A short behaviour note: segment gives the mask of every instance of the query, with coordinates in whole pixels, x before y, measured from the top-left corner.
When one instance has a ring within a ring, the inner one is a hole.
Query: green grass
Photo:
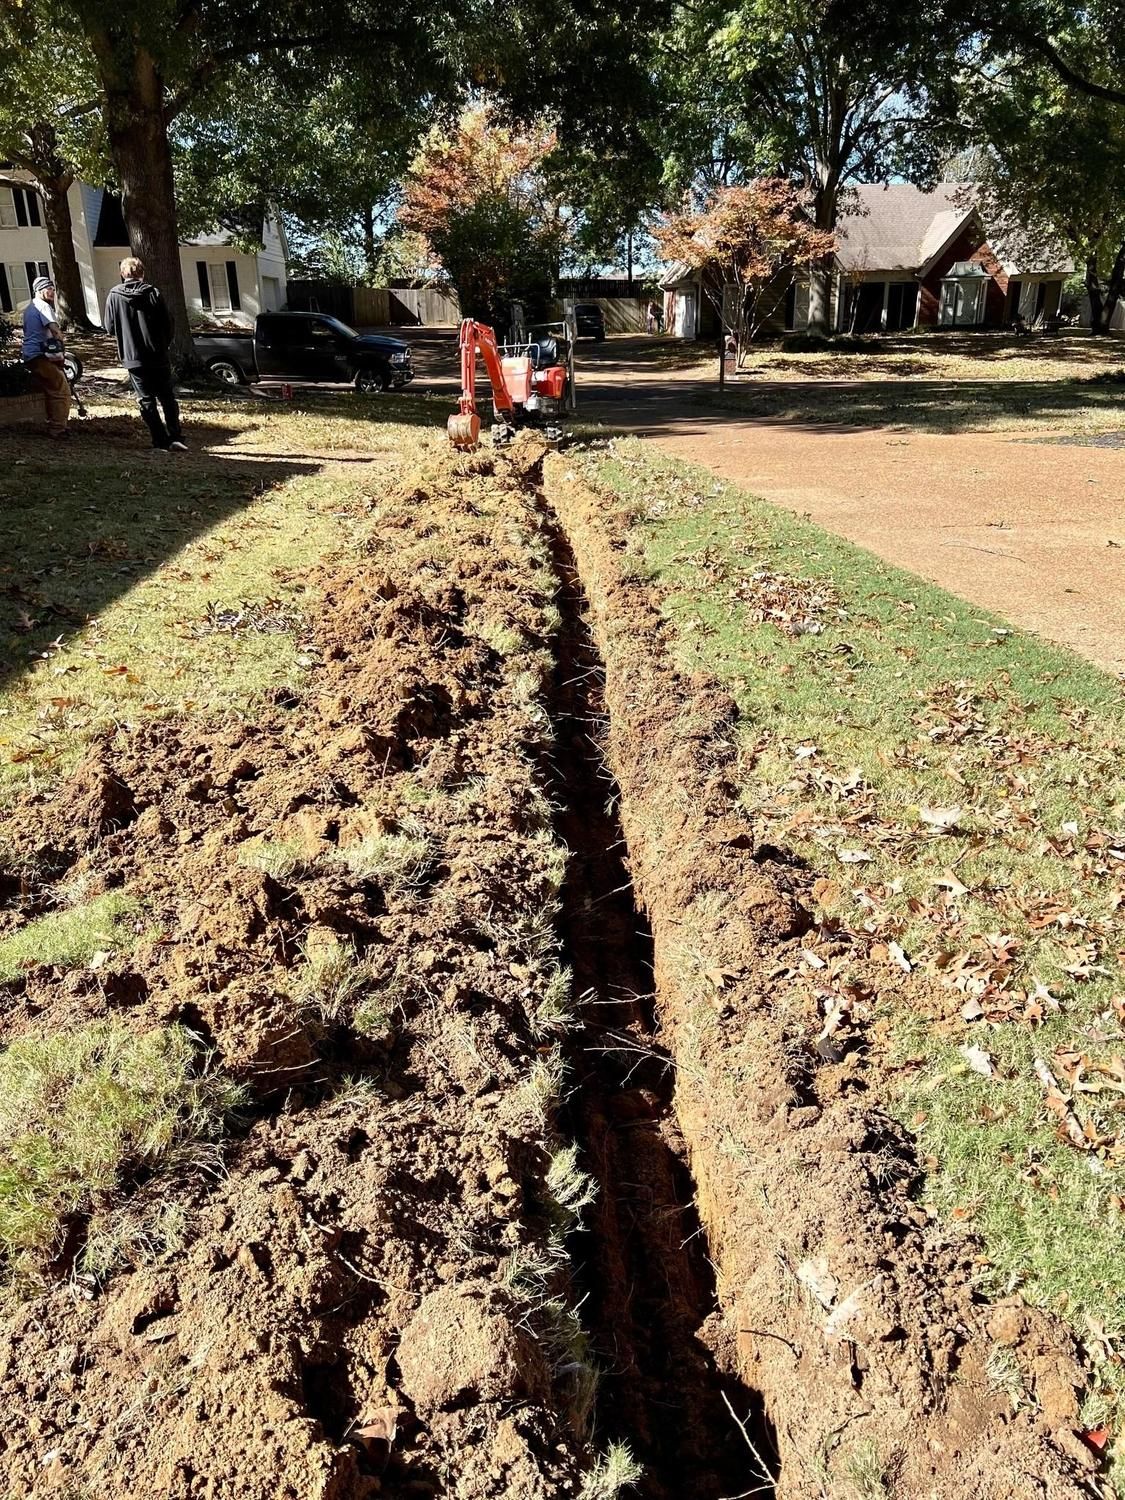
[[[248,841],[239,847],[238,861],[241,865],[264,872],[276,880],[284,882],[312,869],[316,861],[309,859],[306,845],[303,841],[295,839],[272,839],[262,838]]]
[[[294,978],[293,989],[297,999],[327,1022],[333,1023],[350,1017],[359,999],[370,982],[370,971],[359,957],[352,943],[335,939],[309,949]]]
[[[122,892],[112,891],[76,906],[35,919],[0,941],[0,983],[16,979],[28,966],[45,964],[69,967],[89,962],[98,952],[132,947],[135,935],[131,921],[137,910],[137,904]]]
[[[14,436],[0,487],[6,543],[0,569],[0,805],[72,768],[91,736],[166,715],[248,711],[274,688],[300,685],[317,660],[308,650],[304,623],[318,608],[314,569],[370,520],[368,487],[386,488],[403,464],[440,440],[430,402],[373,402],[336,397],[303,405],[187,400],[184,412],[193,452],[176,461],[144,450],[134,409],[127,403],[99,403],[65,452],[45,453],[41,442]],[[354,462],[356,451],[372,460],[372,468]]]
[[[617,1500],[624,1490],[636,1488],[643,1476],[643,1468],[635,1460],[627,1444],[616,1441],[610,1445],[606,1453],[585,1476],[578,1500]]]
[[[847,937],[849,952],[817,976],[827,989],[845,988],[860,963],[878,989],[914,997],[872,1002],[894,1037],[894,1108],[913,1126],[930,1169],[928,1196],[938,1210],[978,1231],[985,1244],[983,1279],[991,1290],[1019,1287],[1028,1299],[1065,1313],[1085,1340],[1091,1318],[1125,1352],[1125,1256],[1121,1256],[1125,987],[1120,916],[1124,871],[1125,813],[1125,720],[1120,683],[1063,650],[1029,636],[793,516],[633,442],[619,442],[586,466],[632,513],[625,564],[661,590],[683,670],[716,673],[739,704],[742,798],[763,840],[804,858],[815,873],[817,914]],[[1047,1064],[1092,1142],[1081,1150],[1064,1137],[1035,1063]],[[974,1074],[959,1047],[980,1047],[993,1075]]]
[[[80,1264],[96,1273],[106,1271],[129,1247],[117,1215],[149,1249],[158,1237],[177,1233],[177,1222],[168,1205],[149,1201],[155,1211],[142,1220],[119,1201],[129,1173],[166,1171],[210,1158],[226,1114],[238,1103],[238,1090],[218,1074],[197,1075],[198,1050],[182,1027],[153,1030],[139,1037],[116,1023],[98,1023],[75,1031],[18,1039],[0,1054],[0,1286],[34,1280],[59,1247],[65,1224],[76,1216],[91,1216]]]

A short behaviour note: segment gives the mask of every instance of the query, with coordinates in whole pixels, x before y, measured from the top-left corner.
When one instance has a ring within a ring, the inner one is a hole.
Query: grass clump
[[[552,1152],[545,1177],[545,1187],[554,1216],[564,1225],[567,1232],[580,1226],[583,1210],[596,1200],[597,1188],[595,1180],[578,1166],[578,1145],[573,1143]]]
[[[308,858],[306,847],[300,840],[262,838],[243,844],[238,851],[238,862],[243,866],[264,872],[280,883],[312,870],[317,860]]]
[[[309,949],[293,981],[293,992],[300,1002],[316,1012],[322,1020],[332,1023],[341,1020],[354,1008],[370,979],[370,972],[358,955],[352,943],[334,939]]]
[[[643,1468],[635,1459],[627,1444],[620,1442],[611,1443],[605,1454],[585,1476],[579,1495],[579,1500],[616,1500],[623,1490],[637,1487],[643,1475]]]
[[[79,1214],[92,1214],[83,1267],[102,1273],[129,1248],[130,1237],[113,1221],[130,1222],[118,1199],[130,1173],[141,1170],[165,1172],[210,1158],[226,1117],[239,1101],[240,1091],[221,1075],[197,1073],[198,1049],[182,1026],[157,1029],[140,1036],[115,1023],[98,1023],[74,1031],[16,1040],[0,1056],[0,1285],[33,1278],[59,1246],[67,1221]],[[172,1237],[180,1232],[169,1215],[133,1219],[149,1249],[164,1227]]]
[[[0,982],[14,980],[28,967],[37,964],[71,967],[90,961],[98,951],[132,946],[133,934],[128,919],[137,912],[137,903],[119,891],[112,891],[81,904],[35,919],[0,941]]]
[[[433,861],[433,840],[420,829],[406,832],[373,832],[355,843],[339,849],[335,858],[356,880],[378,882],[385,895],[399,895],[422,884]]]

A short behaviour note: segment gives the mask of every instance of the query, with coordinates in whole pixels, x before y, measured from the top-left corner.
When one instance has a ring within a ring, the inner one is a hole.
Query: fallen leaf
[[[942,808],[927,808],[923,807],[919,809],[919,820],[924,823],[935,832],[943,834],[952,832],[958,828],[964,810],[960,805]]]
[[[963,1043],[958,1050],[965,1059],[971,1070],[985,1077],[991,1077],[995,1073],[991,1056],[987,1051],[977,1046]]]
[[[912,964],[899,944],[892,941],[887,946],[889,955],[893,962],[899,966],[906,973],[912,972]]]
[[[870,861],[873,857],[869,852],[861,849],[853,849],[851,850],[837,850],[837,857],[842,863],[856,864]]]

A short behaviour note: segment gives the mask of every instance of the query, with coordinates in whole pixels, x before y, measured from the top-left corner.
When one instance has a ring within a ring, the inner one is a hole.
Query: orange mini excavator
[[[561,417],[564,409],[574,410],[573,339],[565,322],[532,328],[528,337],[513,343],[498,345],[492,328],[467,318],[460,324],[459,339],[462,385],[458,412],[449,418],[447,428],[452,443],[459,449],[472,449],[478,444],[481,425],[475,394],[477,352],[482,356],[491,387],[494,416],[492,435],[495,444],[509,443],[520,426],[540,426],[550,441],[558,441],[562,434]]]

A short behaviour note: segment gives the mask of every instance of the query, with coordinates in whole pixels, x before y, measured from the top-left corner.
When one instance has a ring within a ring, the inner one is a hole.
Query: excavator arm
[[[513,429],[515,416],[514,404],[506,382],[494,330],[469,318],[460,324],[459,339],[462,390],[457,413],[448,418],[447,429],[451,440],[456,448],[471,449],[477,445],[481,425],[475,397],[476,373],[476,356],[479,350],[491,386],[493,403],[499,425],[510,433]]]

